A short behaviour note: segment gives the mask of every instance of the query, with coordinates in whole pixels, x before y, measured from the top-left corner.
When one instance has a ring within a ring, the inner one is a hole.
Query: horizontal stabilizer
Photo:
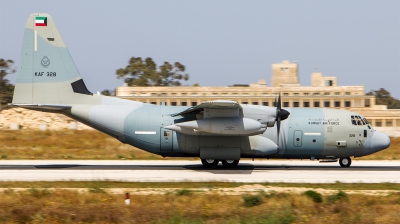
[[[11,105],[20,107],[29,109],[44,110],[61,110],[70,109],[71,107],[72,106],[63,105],[59,105],[41,104],[9,104]]]

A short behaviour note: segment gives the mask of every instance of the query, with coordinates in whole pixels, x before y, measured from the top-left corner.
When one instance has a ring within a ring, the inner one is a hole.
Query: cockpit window
[[[370,123],[364,118],[360,116],[356,115],[351,115],[351,120],[353,125],[366,125]]]

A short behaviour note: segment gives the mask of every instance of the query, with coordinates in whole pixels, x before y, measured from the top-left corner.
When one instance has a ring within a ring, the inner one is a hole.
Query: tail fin
[[[13,104],[63,104],[82,103],[94,100],[91,92],[88,91],[57,28],[52,18],[49,14],[39,13],[34,13],[29,16],[25,29],[19,69],[13,99]]]

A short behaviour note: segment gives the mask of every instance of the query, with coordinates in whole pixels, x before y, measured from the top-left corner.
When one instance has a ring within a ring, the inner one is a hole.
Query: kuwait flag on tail
[[[36,26],[47,26],[47,17],[36,17],[35,22]]]

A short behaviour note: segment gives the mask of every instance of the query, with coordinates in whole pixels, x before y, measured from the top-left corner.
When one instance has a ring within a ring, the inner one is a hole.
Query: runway
[[[266,160],[258,161],[242,160],[237,168],[225,168],[221,165],[216,168],[203,168],[200,161],[178,160],[153,160],[149,161],[129,160],[111,160],[105,161],[89,160],[14,160],[10,161],[0,160],[0,181],[101,181],[105,180],[114,181],[139,182],[242,182],[250,183],[271,182],[300,183],[333,183],[337,181],[345,183],[400,183],[400,161],[363,161],[353,160],[352,166],[348,168],[341,168],[338,163],[320,163],[316,161],[284,160]]]

